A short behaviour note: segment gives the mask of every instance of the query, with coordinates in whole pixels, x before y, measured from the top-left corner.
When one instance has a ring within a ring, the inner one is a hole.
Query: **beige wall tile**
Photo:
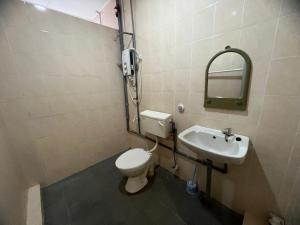
[[[258,156],[255,149],[251,149],[250,153],[247,158],[248,163],[249,167],[248,170],[244,175],[243,186],[243,191],[248,191],[246,196],[242,193],[241,197],[245,200],[245,208],[246,214],[251,212],[251,214],[255,215],[259,222],[264,222],[267,220],[268,216],[265,210],[266,208],[274,212],[278,212],[278,205],[274,196],[272,188],[270,186],[269,181],[264,169]],[[250,175],[253,179],[248,179]],[[255,176],[252,175],[255,174]]]
[[[42,70],[40,62],[40,58],[37,54],[33,53],[15,53],[14,56],[15,64],[18,75],[23,76],[34,76],[32,75],[41,76],[42,74]]]
[[[270,20],[270,21],[259,23],[255,25],[242,29],[241,46],[242,49],[247,52],[251,59],[252,60],[254,61],[269,60],[270,57],[272,52],[272,43],[273,43],[276,26],[276,20]]]
[[[54,34],[48,31],[44,30],[37,30],[33,28],[32,34],[36,37],[35,49],[37,53],[44,54],[52,55],[57,54],[58,50],[57,44],[55,39],[54,38]]]
[[[49,116],[52,114],[50,106],[50,101],[49,97],[37,97],[35,98],[24,98],[22,99],[22,103],[28,114],[28,117],[31,118],[35,118]]]
[[[262,60],[256,61],[258,60],[252,60],[252,71],[250,79],[250,91],[249,89],[250,95],[261,95],[265,94],[266,84],[267,83],[268,71],[270,64],[268,60]],[[270,74],[272,75],[272,71]],[[271,70],[273,70],[272,67]]]
[[[190,93],[189,98],[189,104],[188,102],[189,108],[189,112],[194,114],[198,114],[202,113],[204,109],[203,106],[204,101],[204,97],[203,93]]]
[[[36,66],[39,67],[40,71],[41,71],[42,75],[55,76],[61,76],[65,74],[67,74],[64,67],[66,64],[67,63],[61,55],[55,54],[39,54],[35,56],[37,58],[38,56],[38,62]],[[75,64],[77,62],[74,62],[74,66]]]
[[[190,80],[190,87],[189,89],[191,93],[204,93],[205,81],[205,72],[206,68],[202,67],[204,68],[193,68],[191,69]]]
[[[300,101],[299,97],[272,96],[266,96],[265,99],[262,111],[262,117],[260,123],[260,125],[270,128],[282,130],[288,130],[292,132],[296,132],[297,127],[300,117]]]
[[[194,4],[193,0],[176,0],[175,2],[176,6],[175,11],[176,9],[176,18],[180,18],[185,16],[190,15],[190,14],[192,11]]]
[[[204,40],[198,41],[193,43],[191,49],[192,47],[192,57],[191,64],[192,68],[198,67],[206,67],[206,66],[210,59],[214,54],[212,51],[213,44],[213,40],[211,39],[206,39]]]
[[[6,27],[11,26],[20,27],[24,26],[28,26],[29,23],[27,11],[27,6],[16,1],[2,0],[1,3],[0,16],[1,24]]]
[[[281,15],[286,15],[292,13],[296,13],[300,11],[300,2],[297,0],[283,0],[283,4],[281,12]]]
[[[179,132],[188,127],[195,124],[218,129],[231,126],[235,132],[249,136],[255,149],[250,150],[245,164],[238,166],[230,166],[230,174],[214,176],[213,196],[224,204],[241,213],[249,212],[261,219],[265,219],[270,210],[283,215],[288,215],[283,210],[289,200],[283,193],[288,192],[283,180],[292,177],[289,182],[293,183],[296,179],[286,169],[290,158],[297,158],[290,155],[296,131],[300,128],[298,88],[297,78],[293,77],[297,72],[298,36],[299,26],[295,25],[298,20],[297,11],[298,3],[292,0],[253,1],[231,0],[218,1],[196,0],[191,5],[189,1],[177,1],[175,10],[176,22],[176,45],[172,47],[165,38],[145,38],[153,26],[149,11],[147,15],[142,13],[146,7],[143,3],[136,2],[139,9],[137,21],[148,21],[141,23],[142,27],[137,27],[137,32],[145,37],[139,40],[139,45],[154,48],[161,46],[168,46],[167,56],[174,49],[176,57],[174,61],[164,56],[175,65],[175,70],[171,66],[163,67],[164,62],[156,65],[164,71],[159,79],[168,80],[171,75],[174,79],[174,99],[173,114]],[[238,111],[214,109],[204,109],[203,104],[203,96],[206,65],[211,57],[227,45],[240,48],[250,55],[253,66],[247,111]],[[165,93],[160,91],[159,84],[154,95],[149,90],[142,92],[147,100],[147,107],[151,109],[162,109],[162,105],[157,102],[157,98],[163,99]],[[179,165],[182,170],[181,177],[187,180],[191,165],[181,160]],[[166,153],[160,152],[161,160],[159,165],[169,167],[171,156]],[[184,103],[186,111],[182,114],[178,113],[176,107],[178,103]],[[189,78],[180,75],[179,71],[190,70]],[[154,65],[148,60],[144,60],[144,67],[148,68]],[[164,37],[165,32],[162,28],[156,36]],[[193,17],[193,36],[191,36],[190,23]],[[200,181],[200,189],[205,183],[205,176]],[[178,148],[192,154],[180,144]],[[191,49],[191,58],[187,49],[188,45]],[[165,2],[160,2],[162,8],[166,7]],[[213,13],[214,19],[209,20]],[[183,55],[185,59],[180,60]]]
[[[34,30],[33,28],[29,27],[18,27],[20,28],[12,27],[5,27],[5,32],[13,52],[18,53],[31,53],[36,52],[40,49],[38,49],[36,44],[40,41],[39,36],[40,31]]]
[[[299,168],[297,172],[295,184],[293,188],[292,193],[293,198],[292,198],[290,203],[289,204],[288,210],[286,218],[287,223],[290,224],[297,224],[299,220],[299,212],[298,214],[299,208],[299,191],[300,183],[299,179],[300,175],[300,171]]]
[[[180,45],[176,46],[175,53],[175,69],[185,69],[190,68],[191,64],[191,53],[193,48],[194,47],[189,44],[185,45]]]
[[[24,86],[23,88],[23,83],[21,82],[20,81],[19,77],[15,75],[12,75],[2,74],[2,81],[0,84],[0,99],[4,101],[11,99],[14,99],[22,96]],[[17,86],[17,90],[13,89]]]
[[[0,200],[0,207],[2,214],[1,220],[6,224],[25,224],[26,216],[26,187],[27,185],[22,175],[22,171],[17,162],[11,153],[11,149],[8,144],[3,135],[3,128],[1,125],[0,144],[0,155],[1,153],[0,161],[1,159],[0,168],[0,193],[1,191]]]
[[[241,27],[242,19],[243,1],[241,0],[227,0],[225,1],[221,1],[217,2],[216,6],[215,25],[215,33],[222,33],[227,31],[231,31],[235,29],[237,29]]]
[[[287,58],[285,59],[272,61],[271,66],[270,74],[266,89],[266,94],[272,95],[291,96],[300,96],[300,92],[299,88],[300,84],[300,79],[298,75],[298,72],[300,68],[300,57],[296,57],[294,58]]]
[[[18,80],[22,85],[22,87],[18,89],[16,84],[14,90],[19,91],[17,90],[21,90],[23,95],[23,96],[30,97],[44,96],[48,95],[50,91],[50,87],[46,87],[46,83],[51,86],[51,82],[49,82],[48,84],[47,79],[49,77],[44,77],[40,76],[40,74],[37,75],[35,74],[28,76],[19,76]]]
[[[264,96],[262,95],[258,95],[252,94],[254,95],[250,95],[248,101],[248,109],[245,111],[231,111],[229,116],[231,121],[234,123],[244,124],[245,126],[248,125],[258,125],[258,124],[263,107]]]
[[[174,85],[175,87],[174,82],[175,84],[174,79],[174,74],[176,74],[176,72],[166,71],[167,72],[162,72],[161,74],[163,81],[163,91],[168,92],[173,92],[174,90]]]
[[[156,92],[161,92],[163,89],[163,78],[161,74],[162,73],[153,73],[151,76],[151,91]]]
[[[193,4],[193,8],[195,13],[199,12],[199,11],[204,9],[216,3],[218,1],[216,0],[194,0]]]
[[[177,20],[176,25],[176,33],[175,35],[176,39],[176,44],[180,44],[180,45],[189,43],[192,39],[192,17],[190,16],[183,18],[179,20]],[[186,24],[191,24],[188,26],[186,26]]]
[[[8,75],[9,74],[15,74],[16,72],[13,62],[13,57],[10,51],[9,43],[8,42],[2,28],[1,29],[1,24],[0,27],[0,45],[1,49],[0,56],[0,73]]]
[[[202,39],[208,37],[212,35],[214,31],[214,21],[215,5],[211,5],[213,6],[204,9],[198,12],[194,15],[193,22],[193,40],[197,40]]]
[[[240,47],[241,31],[242,30],[235,30],[237,31],[233,31],[222,34],[217,36],[213,38],[213,52],[216,53],[219,51],[224,50],[226,46],[230,46],[233,48],[238,48]]]
[[[244,19],[244,26],[256,23],[265,21],[272,18],[276,18],[279,14],[282,2],[282,0],[245,0],[245,11],[243,21]]]
[[[173,94],[171,93],[169,94],[161,92],[153,92],[151,95],[151,103],[152,101],[151,109],[158,111],[162,111],[167,110],[167,112],[168,112],[172,111],[173,101]]]
[[[300,17],[299,13],[295,13],[284,17],[280,17],[279,22],[274,51],[273,56],[273,58],[287,57],[292,56],[299,56],[300,54],[300,33],[299,29]]]
[[[290,210],[288,206],[290,201],[292,201],[293,197],[294,197],[292,192],[294,187],[295,187],[296,183],[295,177],[297,176],[297,172],[300,167],[300,137],[298,132],[295,139],[295,141],[293,144],[292,151],[289,158],[287,169],[285,173],[285,177],[282,183],[279,198],[279,205],[281,206],[281,210],[286,214]]]
[[[259,127],[256,139],[254,144],[256,152],[258,156],[261,165],[265,173],[265,175],[274,194],[278,198],[280,190],[281,185],[284,177],[292,147],[295,137],[292,131],[287,132],[283,133],[281,131],[271,128]]]
[[[121,70],[116,66],[120,57],[118,42],[113,41],[117,32],[84,21],[49,10],[43,13],[34,10],[32,5],[25,5],[19,1],[2,1],[0,9],[1,26],[0,33],[0,47],[4,49],[0,54],[1,67],[0,71],[2,80],[0,93],[1,103],[1,110],[8,137],[15,151],[22,168],[29,183],[41,182],[45,185],[49,184],[78,171],[127,147],[125,131]],[[120,135],[118,142],[112,140],[116,132]],[[60,158],[60,161],[55,162],[54,158]],[[6,66],[1,66],[4,61]]]
[[[171,0],[167,0],[165,4],[168,4],[170,10],[164,10],[162,3],[161,5],[160,3],[161,20],[160,22],[162,23],[161,26],[162,28],[166,28],[170,26],[172,26],[173,22],[174,21],[176,17],[175,13],[176,7],[176,1]]]
[[[175,87],[175,91],[178,92],[188,92],[189,87],[190,71],[191,70],[176,70],[174,73]]]

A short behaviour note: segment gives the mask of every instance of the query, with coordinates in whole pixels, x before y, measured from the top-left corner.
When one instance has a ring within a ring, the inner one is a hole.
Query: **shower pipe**
[[[134,57],[134,64],[135,78],[136,88],[135,86],[136,92],[136,109],[138,125],[138,133],[141,134],[140,117],[140,110],[139,105],[140,107],[139,96],[138,74],[138,69],[136,66],[136,57]],[[131,13],[132,31],[132,44],[134,49],[136,50],[136,43],[135,28],[133,12],[133,7],[132,0],[130,0],[130,9]],[[121,19],[122,21],[122,16]]]
[[[136,44],[135,29],[133,13],[133,7],[132,0],[130,0],[131,21],[132,29],[132,33],[124,31],[123,23],[123,19],[124,15],[121,13],[124,12],[123,4],[123,1],[121,0],[116,0],[117,8],[119,16],[118,18],[119,26],[119,31],[118,36],[122,42],[121,51],[124,50],[124,35],[128,35],[132,36],[131,41],[132,39],[132,46],[135,50],[136,48]],[[138,128],[138,133],[141,134],[140,117],[140,107],[139,96],[138,89],[139,91],[138,78],[138,69],[136,66],[136,59],[134,56],[133,61],[134,68],[135,74],[135,86],[136,94],[135,92],[136,108],[136,115],[138,123],[137,122]],[[126,86],[126,92],[127,104],[128,102],[128,90]],[[128,124],[130,120],[129,111],[129,103],[128,106]],[[129,123],[128,126],[128,132],[130,129]],[[127,85],[127,80],[125,76],[126,83]]]
[[[121,4],[121,0],[116,0],[116,7],[115,5],[116,12],[115,14],[118,20],[119,30],[119,32],[118,37],[119,35],[120,48],[121,52],[123,51],[124,47],[124,40],[122,34],[123,36],[123,26],[122,17]],[[126,76],[123,76],[123,87],[124,95],[125,109],[126,121],[126,125],[127,131],[130,131],[129,120],[130,119],[129,112],[128,92],[127,87],[127,81]]]
[[[174,166],[176,166],[176,159],[175,154],[200,164],[211,168],[219,172],[226,174],[228,171],[228,165],[224,164],[223,168],[213,165],[210,161],[206,160],[201,160],[188,155],[177,149],[177,130],[174,122],[172,122],[173,146],[171,147],[160,142],[159,145],[173,152]],[[116,0],[116,17],[118,18],[119,30],[118,36],[120,40],[120,48],[122,52],[124,49],[124,35],[131,35],[132,39],[133,47],[136,48],[135,30],[133,18],[133,13],[132,0],[130,0],[131,13],[132,23],[132,29],[133,33],[124,32],[123,24],[122,4],[122,0]],[[130,129],[130,124],[129,105],[128,98],[127,81],[126,76],[123,76],[124,98],[125,104],[126,124],[127,132],[154,142],[156,141],[149,137],[142,134],[140,128],[140,123],[139,104],[136,105],[137,109],[138,127],[138,132]],[[136,98],[138,101],[138,93],[136,93]],[[138,88],[136,88],[136,92],[138,92]],[[135,76],[136,80],[137,82],[137,76]]]

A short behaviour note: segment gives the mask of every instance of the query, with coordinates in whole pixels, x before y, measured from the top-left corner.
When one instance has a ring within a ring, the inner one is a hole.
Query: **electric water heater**
[[[135,50],[131,48],[130,48],[122,51],[122,61],[123,75],[126,76],[130,76],[134,75],[135,65],[134,67],[135,59],[134,61],[135,54]]]

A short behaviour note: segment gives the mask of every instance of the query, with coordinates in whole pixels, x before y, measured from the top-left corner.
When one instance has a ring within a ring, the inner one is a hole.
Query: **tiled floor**
[[[116,157],[113,157],[81,172],[43,189],[42,193],[44,212],[45,225],[241,225],[243,217],[222,206],[213,204],[209,207],[204,206],[198,198],[193,198],[185,193],[185,182],[177,178],[167,171],[161,168],[156,168],[156,176],[150,181],[148,186],[140,193],[133,195],[129,195],[124,192],[124,184],[125,180],[116,168],[114,164]]]

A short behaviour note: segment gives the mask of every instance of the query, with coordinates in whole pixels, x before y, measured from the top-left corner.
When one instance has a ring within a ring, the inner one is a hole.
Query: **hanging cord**
[[[140,104],[142,100],[142,69],[142,60],[136,50],[134,50],[134,51],[136,55],[138,70],[138,76],[140,79],[138,86],[139,87],[138,93],[139,99],[134,98],[132,92],[132,88],[133,88],[137,85],[132,85],[130,88],[130,82],[127,82],[129,93],[130,98],[134,105]]]

